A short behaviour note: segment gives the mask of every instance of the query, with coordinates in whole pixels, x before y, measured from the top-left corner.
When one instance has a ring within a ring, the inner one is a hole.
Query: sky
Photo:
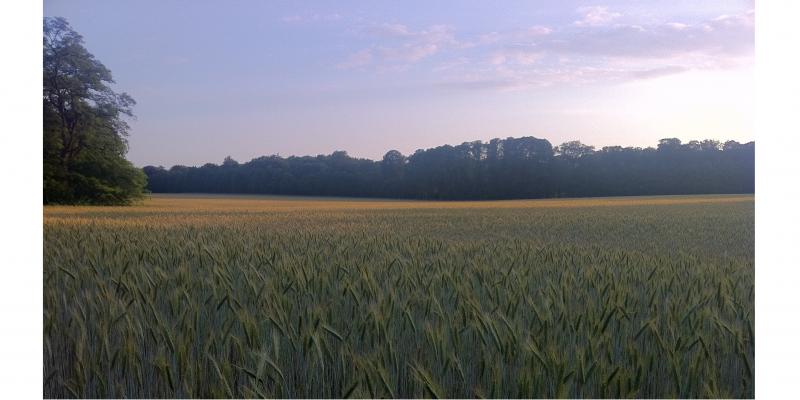
[[[84,38],[86,47],[113,72],[116,91],[129,93],[137,101],[131,126],[128,158],[136,165],[198,165],[221,162],[228,155],[241,162],[264,155],[317,155],[345,149],[351,156],[378,159],[391,148],[408,155],[418,149],[495,138],[534,136],[558,144],[574,139],[590,145],[655,146],[660,138],[754,140],[754,1],[657,1],[359,1],[160,1],[44,0],[44,15],[65,17]]]

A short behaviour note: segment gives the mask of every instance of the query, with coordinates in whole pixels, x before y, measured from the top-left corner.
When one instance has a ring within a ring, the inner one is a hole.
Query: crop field
[[[432,202],[273,197],[269,196],[154,196],[133,207],[44,207],[44,397],[657,397],[754,397],[754,199],[751,195],[646,197],[480,202]]]

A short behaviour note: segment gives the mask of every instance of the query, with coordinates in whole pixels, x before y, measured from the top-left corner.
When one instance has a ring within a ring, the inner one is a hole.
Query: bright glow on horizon
[[[405,7],[379,2],[305,4],[250,2],[124,2],[45,0],[45,16],[63,16],[85,37],[87,48],[113,72],[118,90],[130,93],[137,100],[128,156],[136,165],[201,165],[207,162],[220,163],[227,154],[242,162],[263,155],[316,155],[344,149],[353,156],[378,159],[391,148],[409,154],[416,149],[500,137],[534,136],[550,140],[555,145],[573,139],[592,145],[655,146],[661,137],[753,141],[753,1],[663,2],[607,2],[553,1],[548,3],[508,2],[501,8],[490,2],[404,3]]]

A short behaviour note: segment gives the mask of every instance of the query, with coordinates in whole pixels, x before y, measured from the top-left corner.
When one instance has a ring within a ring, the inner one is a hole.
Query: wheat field
[[[162,195],[130,207],[44,207],[44,397],[438,397],[754,397],[754,199],[751,195],[687,196],[463,202],[435,202],[238,196]]]

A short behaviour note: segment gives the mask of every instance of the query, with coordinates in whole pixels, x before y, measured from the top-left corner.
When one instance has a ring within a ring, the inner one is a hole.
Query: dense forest
[[[271,194],[292,195],[369,197],[457,200],[462,199],[506,199],[599,196],[739,193],[754,193],[754,142],[742,144],[734,141],[722,143],[712,140],[682,142],[676,138],[662,139],[656,148],[604,147],[599,150],[576,141],[553,147],[549,141],[532,137],[524,137],[468,142],[455,146],[447,145],[415,152],[407,157],[395,150],[387,152],[381,161],[353,158],[342,150],[326,155],[296,157],[263,156],[241,164],[229,157],[220,165],[208,163],[200,167],[173,166],[169,169],[151,166],[144,167],[151,192]]]

